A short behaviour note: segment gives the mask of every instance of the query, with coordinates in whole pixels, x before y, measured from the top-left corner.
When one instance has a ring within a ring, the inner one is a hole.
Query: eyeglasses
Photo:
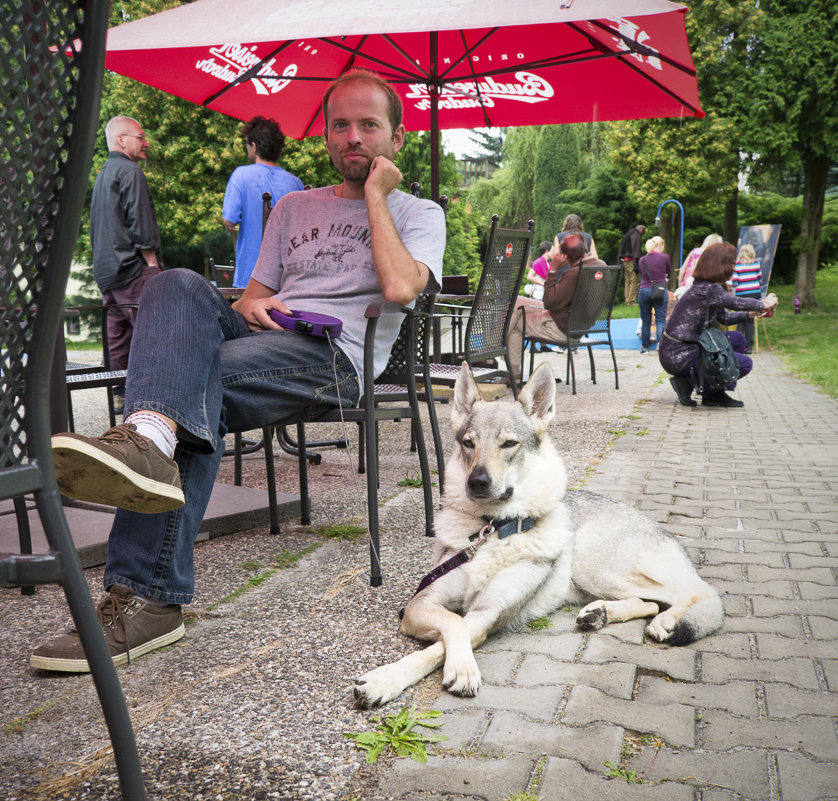
[[[144,134],[122,133],[124,134],[120,134],[120,136],[129,136],[137,138],[141,140],[146,141],[146,138]]]

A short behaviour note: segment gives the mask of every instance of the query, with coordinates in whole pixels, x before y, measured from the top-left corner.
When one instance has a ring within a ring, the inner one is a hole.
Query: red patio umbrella
[[[278,119],[285,133],[296,139],[323,132],[320,102],[326,83],[353,66],[372,69],[393,83],[404,101],[407,130],[431,130],[433,194],[436,198],[439,129],[530,125],[681,116],[701,116],[695,72],[684,28],[685,7],[665,0],[430,0],[415,4],[401,0],[366,0],[352,4],[330,0],[200,0],[109,30],[106,68],[241,120],[260,114]]]

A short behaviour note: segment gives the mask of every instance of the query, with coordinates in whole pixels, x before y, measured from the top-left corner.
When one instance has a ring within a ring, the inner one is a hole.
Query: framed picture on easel
[[[765,296],[767,292],[781,228],[781,224],[767,224],[752,226],[741,226],[737,244],[737,254],[744,244],[749,244],[753,246],[757,259],[760,263],[762,277],[760,282],[761,296]]]
[[[737,246],[737,254],[741,251],[742,246],[749,243],[754,249],[756,258],[760,263],[761,276],[760,283],[760,294],[763,298],[767,293],[781,227],[781,224],[767,224],[755,226],[741,226]],[[757,318],[754,329],[755,339],[755,351],[759,352],[759,334],[760,322],[769,349],[771,348],[763,318]]]

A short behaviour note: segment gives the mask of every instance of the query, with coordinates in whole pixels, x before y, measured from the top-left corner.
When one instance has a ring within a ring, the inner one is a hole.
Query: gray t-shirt
[[[276,291],[276,295],[291,309],[337,316],[343,323],[342,335],[337,344],[351,361],[363,383],[363,353],[366,322],[364,312],[369,304],[384,302],[372,261],[368,213],[365,200],[339,199],[332,186],[286,195],[278,201],[268,220],[259,256],[252,275],[256,281]],[[388,196],[387,202],[397,230],[412,258],[427,265],[431,273],[428,290],[437,292],[441,282],[443,253],[445,246],[445,224],[442,208],[432,201],[419,199],[398,190]],[[378,375],[384,369],[402,320],[401,314],[384,314],[378,323],[374,372]]]

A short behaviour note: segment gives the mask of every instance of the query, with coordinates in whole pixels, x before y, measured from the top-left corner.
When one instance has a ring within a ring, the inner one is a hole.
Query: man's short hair
[[[584,237],[578,233],[571,233],[561,240],[560,247],[561,252],[566,255],[570,263],[580,262],[587,252],[587,246]]]
[[[277,161],[284,147],[285,138],[278,123],[274,119],[261,116],[255,116],[245,123],[242,133],[245,144],[253,143],[260,158],[266,161],[273,162]]]
[[[388,109],[388,117],[393,134],[402,123],[403,117],[403,106],[399,96],[391,85],[377,74],[369,70],[358,68],[353,68],[332,81],[325,93],[322,102],[322,112],[325,126],[328,131],[328,102],[334,90],[340,86],[353,81],[364,81],[377,87],[383,91],[387,97]]]
[[[142,129],[142,127],[138,121],[132,118],[123,115],[119,115],[111,118],[107,123],[105,129],[105,134],[107,146],[109,151],[118,150],[116,143],[117,137],[125,132],[125,123],[133,123]]]

